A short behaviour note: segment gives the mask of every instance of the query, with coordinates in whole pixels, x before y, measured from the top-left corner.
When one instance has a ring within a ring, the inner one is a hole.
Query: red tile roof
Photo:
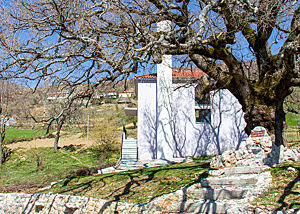
[[[131,89],[127,90],[126,89],[125,93],[135,93],[135,90]]]
[[[179,71],[173,70],[172,73],[172,78],[179,79],[196,79],[201,78],[204,74],[204,72],[202,71]],[[135,77],[138,78],[156,79],[157,78],[157,74],[155,73],[151,74],[139,75]]]

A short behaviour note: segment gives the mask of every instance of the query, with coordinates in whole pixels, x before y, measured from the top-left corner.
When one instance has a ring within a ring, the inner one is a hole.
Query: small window
[[[211,109],[195,109],[196,121],[196,123],[211,123]]]

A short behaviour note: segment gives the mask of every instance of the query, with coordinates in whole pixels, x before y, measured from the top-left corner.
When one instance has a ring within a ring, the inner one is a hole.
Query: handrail
[[[124,124],[123,126],[122,137],[122,141],[123,143],[123,139],[127,139],[127,132]]]

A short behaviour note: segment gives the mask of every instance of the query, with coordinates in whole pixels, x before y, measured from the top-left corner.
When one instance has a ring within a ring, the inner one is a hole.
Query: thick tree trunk
[[[275,119],[275,143],[277,146],[284,145],[283,137],[283,133],[285,117],[285,113],[283,107],[283,100],[279,102],[278,102],[276,106]]]
[[[268,132],[269,135],[274,135],[275,137],[275,144],[278,146],[283,144],[283,127],[285,118],[285,114],[283,108],[283,101],[280,101],[272,103],[272,105],[262,104],[252,104],[248,106],[247,106],[244,118],[247,124],[245,130],[248,135],[250,135],[253,128],[257,126],[262,126],[266,128]]]

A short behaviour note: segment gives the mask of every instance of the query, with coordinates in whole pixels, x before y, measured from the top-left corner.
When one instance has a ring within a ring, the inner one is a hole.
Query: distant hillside
[[[124,80],[116,82],[106,82],[101,84],[96,88],[100,91],[114,90],[120,92],[122,92],[129,89],[135,89],[135,79],[127,79],[129,80]]]
[[[10,81],[2,80],[0,80],[0,90],[1,92],[6,91],[24,90],[29,89],[29,88],[20,84],[15,83]]]

